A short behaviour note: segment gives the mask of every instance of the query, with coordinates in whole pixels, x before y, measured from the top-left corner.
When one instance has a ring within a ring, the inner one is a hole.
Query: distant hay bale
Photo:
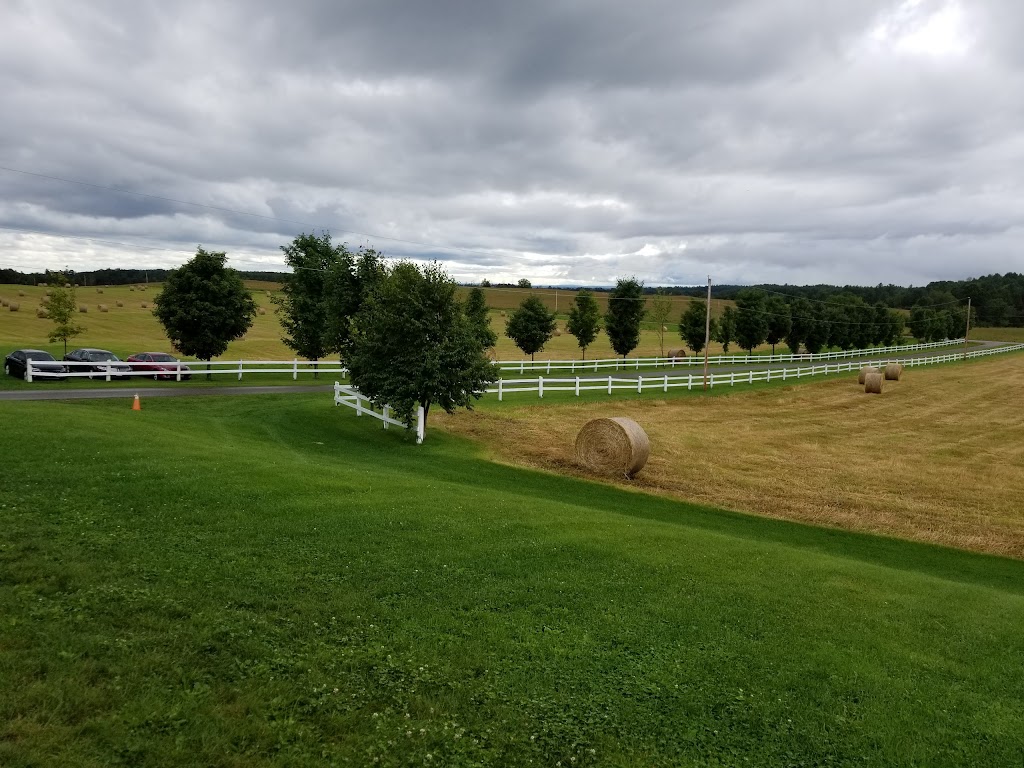
[[[96,287],[96,292],[99,294],[103,294],[104,292],[103,288]]]
[[[85,305],[80,305],[79,308],[79,312],[82,313],[88,313],[88,307]]]
[[[883,375],[880,373],[871,373],[866,375],[865,380],[865,393],[882,394],[883,386]]]
[[[865,384],[866,376],[870,374],[876,374],[880,372],[877,368],[870,366],[866,366],[861,369],[858,378],[858,382],[861,386]]]
[[[505,311],[501,311],[500,314],[501,317],[506,317],[506,313]]]
[[[19,290],[18,292],[18,296],[21,297],[25,297],[26,295],[24,291]]]
[[[257,309],[259,315],[266,315],[266,310],[263,308],[261,307]]]
[[[650,453],[650,443],[647,434],[634,420],[624,417],[612,417],[595,419],[587,423],[579,433],[575,442],[575,453],[577,461],[593,471],[605,474],[624,474],[626,478],[631,478],[645,466]]]
[[[47,283],[45,282],[39,282],[38,285],[40,287],[47,287]]]
[[[7,307],[8,305],[8,300],[5,298],[0,297],[0,307]]]
[[[562,331],[558,328],[555,328],[552,335],[555,337],[559,337],[562,335]]]
[[[47,319],[48,315],[47,311],[42,306],[36,309],[36,313],[37,318],[43,319]]]
[[[98,306],[98,310],[102,313],[106,313],[110,310],[109,309],[108,305],[104,304],[99,304]]]
[[[118,299],[115,303],[117,307],[122,307],[124,306],[123,301],[119,300]]]
[[[10,312],[17,312],[20,308],[20,303],[10,302],[8,306]]]
[[[688,355],[684,348],[678,348],[676,349],[669,349],[666,354],[667,357],[672,358],[684,358]]]
[[[147,302],[142,302],[141,304],[141,308],[145,309],[149,308],[147,307],[149,306]]]
[[[139,289],[140,291],[144,292],[147,290],[147,286],[140,286]]]
[[[135,287],[133,286],[129,286],[129,291],[133,292],[135,291]]]
[[[903,371],[903,366],[899,364],[888,364],[884,371],[884,379],[891,381],[899,381]]]

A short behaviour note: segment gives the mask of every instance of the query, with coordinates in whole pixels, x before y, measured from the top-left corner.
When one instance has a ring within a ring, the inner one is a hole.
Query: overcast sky
[[[1024,3],[1019,0],[518,0],[208,2],[5,0],[0,9],[0,164],[7,168],[254,214],[250,216],[0,170],[0,265],[22,269],[175,266],[200,245],[227,252],[238,269],[283,269],[279,246],[315,226],[354,246],[368,244],[390,255],[440,259],[458,280],[529,280],[547,284],[606,284],[629,274],[657,284],[788,282],[913,284],[1024,269],[1024,46]]]

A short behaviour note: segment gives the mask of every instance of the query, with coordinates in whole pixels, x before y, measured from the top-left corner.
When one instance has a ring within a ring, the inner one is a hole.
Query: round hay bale
[[[143,292],[147,291],[147,287],[145,286],[140,286],[139,290]]]
[[[119,300],[118,299],[115,303],[117,307],[122,307],[124,306],[123,301]]]
[[[40,287],[47,287],[47,283],[45,282],[39,282],[38,285]]]
[[[508,314],[504,311],[501,311],[500,314],[501,317],[506,317],[507,315]]]
[[[85,305],[80,305],[79,308],[79,312],[82,313],[88,313],[88,307]]]
[[[104,304],[98,304],[98,309],[101,313],[105,313],[109,311],[108,305]]]
[[[891,381],[899,381],[903,371],[903,366],[899,364],[888,364],[884,371],[884,379]]]
[[[8,306],[10,312],[17,312],[20,308],[20,304],[15,302],[10,302]]]
[[[668,349],[666,356],[670,358],[685,358],[687,354],[685,348],[679,348],[675,349]]]
[[[134,292],[135,291],[135,287],[133,286],[129,286],[129,290],[130,292]]]
[[[36,314],[37,318],[44,319],[48,319],[48,313],[44,308],[40,307],[36,309]]]
[[[103,294],[104,292],[105,291],[101,288],[97,287],[95,291],[99,294]]]
[[[141,304],[141,308],[146,309],[148,308],[148,303],[146,302],[142,302]]]
[[[866,366],[860,370],[858,378],[858,382],[861,386],[865,384],[866,376],[870,374],[875,374],[880,372],[877,368],[870,366]]]
[[[25,297],[26,295],[24,291],[19,290],[18,292],[18,296],[21,297]]]
[[[575,453],[577,461],[593,471],[605,474],[624,474],[626,478],[631,478],[645,466],[650,452],[650,443],[647,434],[634,420],[624,417],[612,417],[595,419],[587,423],[579,433],[575,442]]]
[[[0,297],[0,307],[7,307],[8,303],[7,299],[5,298]]]
[[[867,374],[865,378],[865,393],[882,394],[883,388],[883,374],[875,372],[875,373]]]
[[[259,315],[266,315],[266,310],[263,308],[261,307],[257,309]]]
[[[553,336],[555,337],[559,337],[562,335],[562,331],[560,330],[561,329],[555,328],[553,332]]]

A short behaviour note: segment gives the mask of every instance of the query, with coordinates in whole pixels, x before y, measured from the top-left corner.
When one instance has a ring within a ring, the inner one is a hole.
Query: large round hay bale
[[[858,381],[859,385],[865,385],[866,375],[879,373],[879,370],[877,368],[870,366],[866,366],[860,370]]]
[[[38,285],[40,287],[47,287],[47,283],[45,282],[39,282]]]
[[[883,375],[877,372],[868,374],[865,378],[865,393],[882,394],[883,386]]]
[[[146,302],[141,302],[141,308],[146,309],[148,308],[148,303]]]
[[[102,313],[106,313],[110,310],[109,309],[108,305],[104,304],[99,304],[98,306],[98,310]]]
[[[8,302],[6,298],[0,297],[0,307],[6,307],[8,306]]]
[[[563,334],[562,333],[561,329],[557,328],[556,327],[553,331],[553,336],[555,337],[559,337]]]
[[[669,349],[666,354],[667,357],[672,358],[685,358],[687,354],[685,348],[678,348],[674,349]]]
[[[25,297],[26,295],[24,291],[20,290],[18,292],[18,297]]]
[[[9,307],[9,311],[13,312],[17,312],[20,308],[20,304],[15,302],[10,302],[8,306]]]
[[[79,312],[82,313],[88,313],[88,307],[85,305],[80,305],[79,308]]]
[[[624,417],[612,417],[595,419],[587,423],[579,433],[575,442],[575,453],[577,461],[593,471],[605,474],[623,474],[630,479],[646,465],[650,451],[650,443],[647,434],[634,420]]]
[[[884,371],[884,379],[891,381],[899,381],[903,371],[903,366],[899,364],[888,364]]]
[[[133,286],[129,286],[129,290],[130,292],[134,292],[135,291],[135,287]]]
[[[97,286],[96,291],[99,294],[103,294],[104,292],[104,290],[102,288],[98,287]]]
[[[266,309],[259,307],[257,311],[259,315],[266,315]]]
[[[118,299],[115,303],[117,307],[122,307],[124,306],[123,301],[119,300]]]
[[[139,290],[143,292],[147,291],[147,287],[145,286],[140,286]]]
[[[48,315],[47,310],[42,307],[36,308],[36,314],[37,318],[43,319],[47,319]]]

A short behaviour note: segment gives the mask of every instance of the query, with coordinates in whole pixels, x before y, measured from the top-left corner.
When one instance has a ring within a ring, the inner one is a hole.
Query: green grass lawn
[[[148,401],[140,414],[119,402],[1,403],[3,458],[0,494],[0,765],[494,765],[760,765],[1021,765],[1024,753],[1024,563],[728,513],[486,462],[473,445],[434,430],[419,448],[405,434],[330,405],[330,394]]]

